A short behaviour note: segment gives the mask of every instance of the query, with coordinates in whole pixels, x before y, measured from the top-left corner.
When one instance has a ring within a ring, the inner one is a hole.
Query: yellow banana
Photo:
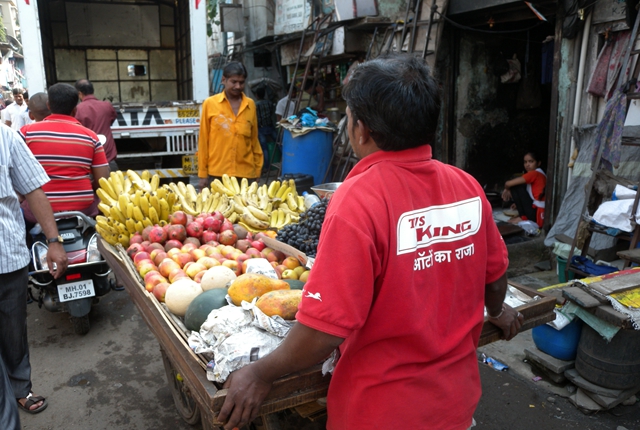
[[[114,246],[118,243],[117,236],[110,232],[105,230],[98,225],[96,225],[96,230],[101,237],[108,243]]]
[[[99,203],[98,205],[98,209],[102,212],[105,217],[110,217],[110,206],[109,206],[104,203]]]
[[[96,222],[109,223],[109,219],[107,217],[100,215],[95,216]]]
[[[187,188],[185,184],[181,181],[180,181],[176,184],[177,190],[178,188],[178,193],[184,196],[186,196],[187,192]],[[174,190],[175,192],[175,189]]]
[[[186,197],[181,195],[179,197],[180,205],[182,206],[182,210],[186,213],[194,216],[198,215],[198,214],[192,206],[186,201]]]
[[[294,197],[296,197],[297,199],[298,194],[296,184],[294,179],[289,179],[289,184],[290,192],[293,193]]]
[[[168,224],[168,221],[161,219],[159,222],[159,226],[162,227],[163,227]]]
[[[139,206],[134,206],[133,211],[133,218],[137,221],[138,221],[142,222],[145,217],[142,212]]]
[[[129,201],[126,208],[126,212],[122,213],[127,217],[125,218],[133,218],[133,210],[134,206],[133,202]]]
[[[148,199],[146,195],[144,195],[140,197],[139,201],[140,205],[139,206],[142,213],[144,217],[148,217],[149,215],[149,207],[150,207]]]
[[[123,223],[127,220],[117,206],[111,206],[110,209],[110,214],[111,218],[115,221],[119,221]]]
[[[160,180],[159,176],[156,174],[154,174],[151,178],[150,183],[150,187],[152,192],[156,191],[158,189]]]
[[[254,216],[258,219],[264,221],[268,222],[270,221],[270,217],[264,212],[258,209],[251,206],[246,206],[247,210]]]
[[[130,243],[130,239],[128,235],[123,234],[119,234],[117,238],[117,240],[123,247],[128,248]]]
[[[118,202],[118,206],[121,212],[126,215],[127,213],[127,207],[130,202],[129,195],[124,193],[119,195]]]
[[[270,182],[272,183],[268,186],[267,193],[268,197],[271,198],[275,198],[278,191],[279,191],[280,185],[280,181],[275,180],[277,181]]]
[[[244,178],[242,178],[240,185],[240,193],[246,193],[248,190],[249,186],[248,179]]]
[[[235,213],[235,208],[233,204],[228,204],[227,207],[220,210],[224,217],[228,219],[231,215],[233,213]]]
[[[177,203],[172,206],[171,205],[170,213],[175,213],[175,212],[183,210],[181,204],[179,203]]]
[[[246,209],[240,216],[240,219],[245,223],[255,228],[262,230],[269,228],[269,223],[258,219]]]
[[[292,218],[291,214],[287,213],[285,215],[285,219],[282,226],[284,227],[284,226],[289,224],[292,223]]]
[[[177,197],[176,193],[172,192],[168,192],[167,197],[167,202],[169,206],[170,207],[171,207],[176,203]]]
[[[102,221],[97,221],[95,226],[98,226],[109,233],[110,234],[116,234],[117,232],[117,228],[111,225],[110,223]]]
[[[117,204],[117,200],[116,200],[109,195],[109,193],[102,188],[97,188],[96,193],[102,203],[106,204],[110,206]]]
[[[296,200],[298,199],[295,199],[293,193],[289,192],[286,197],[286,201],[289,207],[294,211],[298,209],[297,201]]]
[[[247,191],[247,194],[256,194],[259,188],[259,185],[257,181],[253,181],[250,185]]]
[[[130,234],[134,234],[137,230],[136,229],[135,222],[136,221],[131,218],[127,218],[125,224]]]
[[[229,175],[225,174],[223,174],[222,177],[222,182],[224,186],[235,194],[235,190],[231,182]]]
[[[115,226],[118,234],[128,234],[128,231],[126,227],[125,223],[117,222],[115,222]]]
[[[111,172],[109,178],[109,182],[111,183],[112,187],[117,195],[118,195],[124,192],[124,183],[116,172]]]
[[[283,200],[285,199],[289,191],[289,187],[290,186],[286,185],[286,180],[285,182],[280,188],[276,194],[275,198],[279,198]]]
[[[143,228],[144,230],[144,226],[142,222],[143,221],[136,221],[135,223],[135,227],[137,232],[142,232]]]
[[[240,220],[236,223],[242,226],[247,230],[255,233],[264,231],[264,229],[259,229],[254,227],[247,224],[241,220]]]
[[[146,181],[150,181],[151,176],[149,171],[148,170],[144,170],[141,174],[140,176],[142,180]]]
[[[200,214],[201,213],[203,212],[203,195],[202,193],[198,193],[195,200],[195,208],[196,212]]]
[[[263,210],[267,210],[266,209],[270,201],[270,199],[267,194],[259,199],[258,205],[259,209]]]
[[[106,178],[103,177],[99,179],[99,184],[101,189],[106,193],[113,199],[117,199],[119,197],[118,196],[113,188],[111,184]]]
[[[285,223],[286,215],[282,209],[278,209],[277,211],[278,213],[278,217],[277,228],[279,229],[283,227]]]
[[[120,170],[119,170],[114,173],[117,175],[117,176],[120,183],[124,184],[125,178],[124,173]]]
[[[160,199],[167,198],[167,192],[168,194],[167,187],[166,189],[164,185],[156,190],[156,194],[159,200]]]
[[[265,207],[264,212],[269,213],[271,213],[273,210],[273,202],[269,201],[267,204],[266,209]]]
[[[163,220],[168,221],[170,213],[170,207],[166,199],[162,199],[158,202],[160,207],[159,217],[161,221]]]
[[[140,204],[140,198],[143,194],[141,190],[137,190],[132,194],[130,194],[130,199],[134,206],[139,206]]]
[[[142,221],[143,226],[146,227],[152,227],[153,225],[150,220],[149,218],[144,218]]]
[[[296,201],[297,199],[297,203],[298,211],[303,212],[305,211],[304,201],[304,197],[302,196],[297,196]]]
[[[271,212],[270,219],[269,221],[270,227],[277,227],[278,217],[278,212],[277,210]]]
[[[127,175],[130,179],[133,184],[141,190],[146,192],[150,192],[151,191],[149,182],[147,181],[142,180],[142,178],[134,171],[130,169],[128,170],[127,171]]]
[[[148,198],[150,206],[152,206],[156,210],[159,215],[160,212],[160,207],[159,200],[156,194],[154,193],[152,193]]]
[[[236,177],[234,176],[233,175],[230,179],[231,184],[236,194],[238,194],[241,192],[241,188]]]
[[[232,190],[228,189],[219,179],[215,179],[212,183],[211,185],[213,190],[214,190],[231,197],[235,194]]]
[[[149,218],[152,224],[158,224],[159,220],[158,212],[156,210],[153,206],[150,206],[149,209]]]
[[[233,224],[237,223],[238,219],[239,219],[239,215],[235,212],[233,212],[228,219],[230,223],[231,222]]]
[[[128,177],[124,179],[123,186],[123,192],[130,195],[133,185],[130,179]]]

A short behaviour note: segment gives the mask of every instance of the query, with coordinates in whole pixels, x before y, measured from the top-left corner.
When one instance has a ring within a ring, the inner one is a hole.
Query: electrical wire
[[[529,27],[515,30],[485,30],[471,27],[460,24],[456,22],[444,15],[438,11],[435,12],[443,19],[448,22],[455,27],[472,32],[476,32],[490,34],[504,34],[519,33],[529,31],[538,27],[546,23],[546,22],[541,21],[534,25]]]

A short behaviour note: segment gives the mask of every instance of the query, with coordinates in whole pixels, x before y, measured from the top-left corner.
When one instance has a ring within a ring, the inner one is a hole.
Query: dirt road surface
[[[112,291],[91,312],[91,331],[85,336],[75,335],[67,315],[51,313],[32,304],[28,306],[29,339],[31,354],[33,389],[36,394],[47,396],[49,408],[36,416],[20,412],[23,430],[111,430],[115,429],[138,430],[187,430],[195,428],[183,422],[176,412],[167,381],[157,341],[149,330],[125,291]],[[593,430],[640,429],[640,405],[621,406],[609,412],[593,416],[585,416],[565,399],[550,394],[536,387],[534,382],[518,379],[507,372],[498,372],[481,364],[483,384],[483,396],[475,416],[478,430],[551,430],[560,429]],[[302,426],[287,426],[291,430],[323,428],[318,422]]]

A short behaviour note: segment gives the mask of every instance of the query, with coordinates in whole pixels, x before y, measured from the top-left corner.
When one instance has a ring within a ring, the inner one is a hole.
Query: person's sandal
[[[19,401],[21,399],[16,399],[18,404],[19,408],[30,414],[36,414],[41,412],[46,409],[48,405],[47,401],[44,397],[40,396],[34,396],[31,391],[26,398],[26,402],[23,406]],[[30,408],[35,404],[36,404],[42,401],[43,402],[41,406],[35,409],[31,410]]]

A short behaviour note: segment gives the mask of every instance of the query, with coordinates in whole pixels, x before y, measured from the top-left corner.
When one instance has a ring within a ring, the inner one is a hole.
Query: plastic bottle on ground
[[[317,195],[313,194],[309,194],[306,190],[304,193],[303,191],[304,202],[305,208],[308,210],[315,205],[319,203],[320,203],[320,199]]]

